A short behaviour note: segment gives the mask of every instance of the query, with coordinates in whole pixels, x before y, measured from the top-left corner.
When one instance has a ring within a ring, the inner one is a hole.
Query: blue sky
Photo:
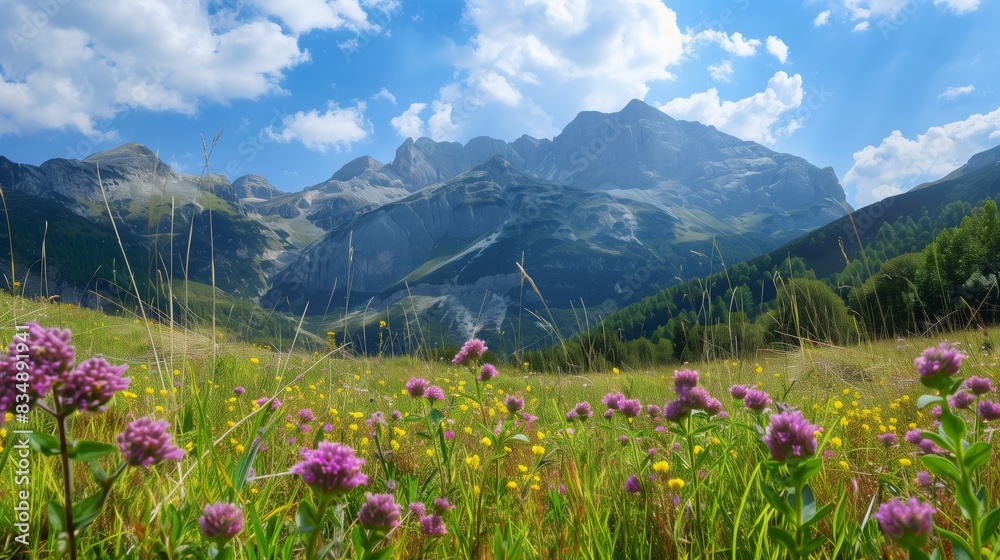
[[[866,204],[946,174],[974,153],[1000,144],[1000,42],[996,41],[1000,3],[980,0],[810,0],[800,3],[767,3],[750,0],[432,0],[248,0],[241,2],[187,2],[171,0],[9,0],[0,6],[0,154],[33,165],[53,157],[79,157],[132,140],[145,144],[181,171],[200,174],[204,165],[200,141],[223,130],[208,169],[231,177],[257,172],[283,190],[298,190],[325,180],[347,161],[364,154],[388,162],[407,135],[463,142],[482,134],[511,141],[522,134],[551,138],[581,110],[615,111],[637,97],[677,118],[711,123],[722,130],[835,169],[854,205]]]

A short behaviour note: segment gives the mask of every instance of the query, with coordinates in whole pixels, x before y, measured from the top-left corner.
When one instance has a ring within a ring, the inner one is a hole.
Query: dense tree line
[[[829,271],[831,265],[788,254],[781,260],[775,252],[728,268],[716,274],[672,286],[604,318],[598,326],[560,346],[528,354],[530,360],[563,368],[591,364],[633,365],[750,355],[764,347],[808,341],[843,344],[861,337],[887,337],[927,331],[934,328],[993,323],[1000,319],[1000,291],[997,280],[1000,263],[1000,222],[996,201],[990,200],[975,210],[968,202],[956,201],[930,211],[924,207],[916,217],[906,216],[884,222],[865,236],[866,244],[849,255],[841,241],[841,269],[824,278],[816,278],[815,266]],[[808,248],[809,238],[796,242]]]

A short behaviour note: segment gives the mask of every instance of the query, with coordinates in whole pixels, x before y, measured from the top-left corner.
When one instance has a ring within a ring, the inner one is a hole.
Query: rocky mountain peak
[[[102,166],[117,166],[124,169],[143,170],[150,173],[154,169],[161,171],[170,169],[168,165],[161,161],[156,154],[147,147],[137,142],[131,142],[90,155],[82,161],[98,164]]]
[[[368,170],[376,171],[382,168],[384,164],[368,156],[362,156],[349,162],[340,168],[331,178],[332,180],[346,182],[361,175]]]
[[[251,198],[269,200],[283,193],[272,185],[267,179],[259,175],[253,174],[248,174],[237,178],[232,182],[232,186],[240,199]]]

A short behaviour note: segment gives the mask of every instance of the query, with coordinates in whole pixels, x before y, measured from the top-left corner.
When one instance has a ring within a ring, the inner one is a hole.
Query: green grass
[[[0,294],[0,320],[7,343],[16,325],[27,321],[72,330],[78,361],[95,354],[130,366],[131,388],[117,395],[106,414],[78,414],[69,421],[74,438],[112,442],[130,420],[144,416],[168,420],[176,444],[188,452],[184,460],[147,469],[129,468],[106,508],[79,541],[82,558],[200,558],[209,552],[196,523],[205,504],[221,500],[237,503],[246,515],[246,527],[233,542],[237,558],[298,558],[302,549],[295,524],[296,509],[311,494],[299,477],[287,474],[303,446],[312,447],[321,439],[345,443],[365,459],[369,484],[343,497],[346,539],[339,556],[355,558],[349,538],[366,492],[393,492],[404,508],[403,524],[382,542],[394,558],[784,558],[784,552],[768,536],[768,527],[778,525],[777,515],[761,493],[768,476],[758,465],[767,455],[754,426],[760,421],[730,398],[727,389],[738,382],[762,387],[776,399],[801,408],[811,421],[824,427],[820,453],[831,452],[812,486],[818,504],[838,504],[836,513],[818,524],[817,532],[829,538],[815,558],[868,558],[892,547],[878,532],[869,510],[896,494],[918,496],[938,507],[937,524],[960,531],[963,522],[949,485],[932,493],[912,482],[920,465],[913,446],[902,441],[910,423],[926,429],[933,419],[915,406],[921,392],[912,362],[923,348],[944,338],[766,352],[751,360],[686,364],[701,372],[701,385],[722,401],[731,418],[710,423],[698,417],[695,424],[709,427],[691,440],[702,448],[695,455],[684,438],[643,415],[628,423],[618,414],[611,423],[602,419],[602,397],[612,390],[660,407],[673,398],[672,370],[594,371],[572,377],[509,367],[483,389],[484,412],[474,407],[475,375],[445,361],[430,363],[410,358],[367,358],[289,349],[291,338],[257,346],[205,331],[171,331],[167,325],[105,315],[70,305],[38,303]],[[13,434],[8,431],[0,461],[0,540],[4,557],[51,558],[55,544],[49,539],[45,503],[61,496],[61,471],[54,459],[31,454],[31,545],[27,550],[14,543],[11,510],[14,499]],[[448,478],[441,489],[442,446],[421,437],[427,405],[402,393],[411,376],[423,377],[443,387],[449,398],[437,406],[454,438],[447,443]],[[999,332],[968,331],[947,335],[969,353],[962,374],[997,378],[997,353],[980,347]],[[404,504],[443,496],[457,507],[444,515],[448,536],[426,538]],[[528,427],[522,419],[504,422],[508,433],[524,435],[487,448],[482,441],[505,415],[503,399],[511,393],[525,398],[527,413],[539,417]],[[382,428],[377,439],[365,422],[373,412],[394,410],[410,417]],[[242,460],[244,467],[259,433],[267,446],[252,461],[257,476],[245,483],[233,477]],[[566,424],[565,413],[580,401],[590,401],[595,413],[589,422]],[[77,470],[75,494],[79,499],[96,489],[83,468]],[[257,409],[254,399],[275,395],[285,403],[277,413]],[[1000,468],[989,464],[982,479],[992,496],[997,494]],[[54,434],[53,423],[38,410],[32,413],[31,429]],[[902,444],[885,450],[874,436],[891,428]],[[627,477],[640,473],[643,490],[636,496],[623,490]],[[316,414],[304,433],[296,412],[307,407]],[[693,503],[701,503],[701,527],[693,522]],[[654,473],[653,463],[667,461],[667,472]],[[112,469],[117,456],[101,459],[105,469]],[[694,495],[696,471],[701,473],[699,496]],[[323,541],[333,536],[330,521]]]

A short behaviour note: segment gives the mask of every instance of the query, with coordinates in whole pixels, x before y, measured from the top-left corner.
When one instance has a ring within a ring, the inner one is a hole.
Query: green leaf
[[[777,542],[789,551],[791,557],[796,557],[796,545],[794,539],[791,534],[779,527],[768,527],[768,535],[772,541]]]
[[[73,522],[75,531],[79,531],[85,528],[94,521],[101,511],[106,493],[102,490],[73,505]]]
[[[427,419],[430,424],[436,428],[440,425],[440,424],[445,418],[444,414],[440,410],[433,408],[427,413]]]
[[[972,445],[965,451],[964,458],[964,462],[966,467],[971,470],[977,469],[986,464],[990,460],[991,444],[981,441]]]
[[[108,478],[108,474],[104,471],[96,461],[89,461],[88,465],[96,482],[100,485],[102,485],[106,482]]]
[[[817,508],[814,496],[812,490],[807,484],[802,487],[802,498],[803,502],[802,519],[804,523],[811,519],[817,513]]]
[[[69,456],[80,461],[93,461],[117,451],[117,447],[113,444],[84,440],[78,442],[73,448]]]
[[[300,503],[296,515],[296,523],[300,533],[310,533],[318,528],[319,522],[314,504],[309,499],[303,499]]]
[[[525,443],[530,443],[530,439],[526,436],[523,434],[516,434],[510,437],[511,440],[522,442]]]
[[[981,504],[977,498],[967,486],[958,485],[956,495],[956,503],[960,506],[964,519],[971,519],[972,512],[981,512],[982,510]]]
[[[834,503],[829,503],[818,509],[812,517],[807,520],[803,521],[803,527],[807,528],[819,522],[832,511],[834,507]]]
[[[60,454],[60,442],[56,437],[46,433],[38,432],[32,432],[26,436],[32,449],[46,456],[53,456]]]
[[[954,450],[950,438],[943,437],[939,434],[932,432],[923,431],[920,436],[924,439],[928,439],[932,441],[940,447],[944,449],[952,451]]]
[[[928,470],[937,475],[943,477],[953,480],[957,483],[961,481],[961,476],[958,470],[950,460],[938,455],[923,455],[921,460]]]
[[[991,541],[998,528],[1000,525],[1000,508],[996,508],[988,514],[981,520],[979,528],[982,542],[987,543]]]
[[[47,510],[49,519],[50,529],[54,529],[56,535],[66,532],[65,519],[65,510],[62,504],[55,500],[50,500],[47,505]]]
[[[917,403],[917,408],[920,409],[924,408],[930,405],[940,403],[944,401],[944,397],[937,395],[924,394],[918,398]]]
[[[948,407],[943,407],[941,417],[940,415],[941,428],[951,437],[954,442],[960,442],[967,432],[965,420],[952,413]]]
[[[947,539],[951,542],[953,550],[953,556],[955,560],[972,560],[971,548],[967,542],[962,537],[955,533],[936,526],[935,525],[934,530],[938,535]]]
[[[790,519],[794,518],[794,514],[790,505],[783,499],[780,496],[776,490],[765,484],[760,487],[766,500],[771,507],[787,518]]]
[[[791,473],[790,480],[794,487],[804,484],[810,479],[822,470],[822,458],[818,457],[801,463],[794,467],[790,467]]]

